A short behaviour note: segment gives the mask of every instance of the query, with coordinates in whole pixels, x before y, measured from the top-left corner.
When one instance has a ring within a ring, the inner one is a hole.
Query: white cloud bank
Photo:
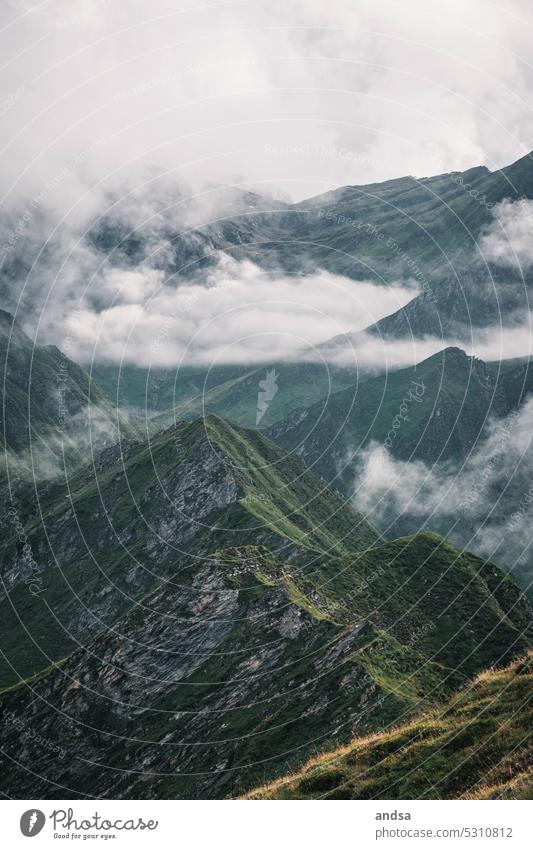
[[[533,135],[533,74],[529,63],[533,9],[523,0],[487,7],[485,0],[435,0],[402,0],[392,3],[310,0],[230,2],[184,5],[168,0],[152,2],[105,0],[38,2],[11,0],[0,9],[5,66],[0,81],[0,108],[5,142],[0,152],[0,195],[7,218],[2,236],[21,246],[25,232],[44,242],[59,216],[65,216],[66,241],[105,207],[110,191],[127,194],[144,183],[149,165],[193,187],[193,194],[210,181],[251,186],[275,195],[307,196],[340,185],[372,182],[408,173],[425,175],[484,163],[498,168],[531,150]],[[252,267],[213,277],[208,291],[161,289],[162,273],[152,270],[98,272],[88,296],[79,297],[80,280],[93,281],[94,259],[80,251],[61,276],[41,327],[60,347],[67,333],[72,336],[72,357],[91,360],[94,342],[103,359],[174,365],[184,355],[192,361],[271,359],[346,332],[357,331],[398,308],[410,295],[399,288],[391,292],[318,274],[301,284],[290,278],[272,281]],[[454,340],[421,340],[378,349],[372,338],[358,345],[358,363],[367,368],[405,365],[423,358]],[[507,223],[521,257],[529,256],[522,220]],[[134,220],[147,222],[154,210],[137,204],[141,191],[130,207]],[[502,251],[496,230],[486,235],[485,249],[497,259]],[[517,329],[511,348],[517,355],[525,350]],[[40,286],[47,257],[42,254],[36,266]],[[216,213],[200,204],[200,223]],[[475,353],[487,356],[488,344]]]
[[[180,362],[209,366],[217,364],[266,362],[292,356],[341,332],[358,331],[400,307],[416,295],[416,289],[400,285],[387,287],[321,272],[302,277],[271,275],[250,262],[238,262],[224,256],[199,284],[166,285],[164,272],[154,269],[120,270],[115,268],[101,274],[94,287],[99,303],[98,311],[92,304],[89,287],[75,310],[61,310],[61,297],[47,309],[48,323],[44,320],[47,335],[54,339],[68,338],[68,355],[79,362],[104,361],[132,363],[142,366],[177,366]]]
[[[467,547],[493,558],[500,548],[512,555],[505,563],[509,569],[516,563],[530,562],[531,526],[533,519],[533,498],[531,494],[531,470],[533,466],[533,398],[529,397],[518,413],[511,413],[507,418],[491,420],[485,438],[476,444],[462,464],[447,462],[430,466],[419,460],[400,460],[395,458],[381,445],[374,442],[358,457],[354,477],[354,504],[383,529],[407,519],[412,531],[422,527],[444,533]]]
[[[497,205],[494,210],[494,221],[479,241],[479,251],[487,261],[506,266],[515,266],[527,268],[533,264],[533,200],[522,199],[516,202],[506,200]]]
[[[493,362],[507,359],[529,357],[533,355],[533,313],[527,312],[512,324],[493,325],[481,328],[470,327],[467,338],[443,337],[432,336],[392,339],[369,333],[362,332],[352,339],[341,339],[328,345],[318,353],[309,353],[309,358],[319,359],[323,355],[331,365],[348,368],[359,368],[370,371],[384,371],[412,366],[449,347],[460,347],[469,356],[474,356],[486,362]]]

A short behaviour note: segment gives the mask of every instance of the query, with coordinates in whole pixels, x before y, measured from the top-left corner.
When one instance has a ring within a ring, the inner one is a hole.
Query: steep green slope
[[[119,265],[137,265],[146,259],[146,244],[157,239],[165,242],[168,275],[199,276],[223,254],[242,260],[250,260],[270,270],[295,273],[321,268],[358,279],[372,277],[386,284],[399,275],[413,276],[413,264],[425,275],[442,266],[451,272],[458,253],[471,254],[482,230],[492,219],[491,207],[502,199],[533,198],[533,157],[529,154],[506,168],[493,172],[481,167],[429,177],[406,176],[375,184],[347,186],[295,204],[274,201],[256,194],[236,190],[230,195],[222,189],[213,188],[212,197],[217,203],[217,220],[206,220],[205,214],[195,209],[195,197],[172,198],[174,215],[168,219],[168,202],[162,202],[159,229],[155,232],[152,218],[143,229],[130,230],[127,214],[122,221],[120,201],[112,205],[109,215],[100,218],[90,233],[91,247],[115,258]],[[189,213],[179,227],[181,207]],[[190,227],[186,219],[201,222]]]
[[[484,555],[511,570],[515,581],[533,598],[532,572],[528,533],[530,518],[532,452],[528,436],[532,412],[533,371],[529,362],[505,361],[487,364],[467,356],[457,348],[449,348],[413,367],[366,380],[353,388],[334,393],[325,401],[295,412],[266,431],[277,442],[304,459],[306,465],[360,506],[388,538],[428,529],[435,530],[457,545]]]
[[[493,374],[481,360],[468,357],[459,348],[448,348],[415,366],[365,380],[352,388],[334,393],[326,401],[292,413],[287,419],[271,427],[268,432],[275,441],[302,457],[312,470],[348,493],[353,489],[353,458],[372,441],[385,446],[395,456],[402,459],[419,459],[430,463],[449,460],[461,460],[482,437],[490,417],[506,415],[524,396],[524,380],[520,394],[518,384],[509,387],[515,373]]]
[[[488,363],[487,366],[493,378],[501,387],[505,397],[506,406],[508,410],[518,409],[523,402],[533,393],[533,369],[531,360],[527,357],[519,360],[505,360],[498,362]]]
[[[12,767],[0,777],[1,792],[24,798],[80,796],[143,798],[207,798],[233,796],[267,778],[288,774],[317,750],[350,740],[357,731],[381,731],[405,717],[440,703],[487,663],[500,663],[526,649],[531,612],[522,596],[497,568],[453,549],[438,537],[423,535],[336,560],[321,555],[317,570],[307,562],[284,564],[263,548],[232,548],[201,560],[189,560],[170,582],[163,582],[106,631],[42,676],[2,693],[2,748]],[[20,731],[37,726],[46,748]],[[63,756],[51,753],[56,745]]]
[[[525,659],[515,662],[505,670],[485,672],[446,704],[411,723],[388,732],[354,740],[348,746],[310,761],[302,771],[251,793],[247,798],[258,799],[499,799],[533,799],[532,743],[533,703],[532,654]]]
[[[35,345],[9,313],[0,310],[0,355],[2,415],[0,425],[0,440],[4,450],[18,457],[17,471],[32,470],[38,475],[48,475],[61,468],[64,461],[69,468],[85,460],[92,447],[97,450],[118,440],[120,432],[125,438],[139,435],[140,430],[130,419],[121,413],[117,415],[108,397],[85,371],[54,346],[42,347]]]
[[[519,408],[533,389],[533,372],[528,362],[504,361],[489,364],[468,356],[459,348],[447,348],[417,365],[373,377],[362,374],[355,384],[357,374],[349,368],[326,369],[313,363],[288,363],[275,365],[276,389],[257,425],[279,444],[301,457],[314,472],[350,494],[353,484],[352,456],[373,440],[387,446],[394,456],[403,459],[420,459],[428,463],[462,460],[484,438],[489,422]],[[195,397],[150,419],[149,427],[156,429],[169,426],[175,421],[213,412],[248,427],[256,426],[260,383],[268,373],[266,369],[256,369],[212,388],[208,386]]]
[[[33,490],[21,492],[16,504],[3,517],[3,543],[0,556],[4,590],[0,604],[0,635],[4,656],[0,669],[0,686],[35,673],[67,654],[77,643],[103,627],[192,558],[199,563],[214,550],[232,545],[263,544],[286,556],[304,550],[311,559],[315,554],[363,549],[377,541],[377,532],[338,495],[306,470],[304,465],[255,431],[247,431],[213,416],[191,423],[181,423],[143,444],[134,442],[108,449],[91,465],[42,491],[37,504]]]
[[[240,237],[227,239],[208,224],[195,234],[197,246],[199,237],[212,249],[225,251],[238,259],[250,259],[267,268],[299,273],[304,269],[320,267],[358,279],[371,277],[385,283],[398,275],[417,276],[421,285],[437,268],[452,277],[456,271],[458,256],[472,255],[482,230],[491,222],[493,205],[505,199],[533,198],[533,156],[529,154],[508,167],[492,173],[483,167],[429,177],[403,177],[376,184],[345,187],[293,205],[280,204],[278,210],[259,209],[245,216],[229,217]],[[207,252],[200,249],[196,261],[200,263]]]
[[[327,596],[332,593],[331,605],[343,615],[369,620],[378,628],[391,629],[394,636],[405,644],[412,645],[445,666],[468,675],[489,663],[496,653],[502,660],[506,657],[506,647],[514,642],[509,629],[518,629],[516,636],[519,644],[524,645],[521,635],[530,629],[531,611],[525,597],[499,568],[467,552],[460,552],[437,534],[421,533],[380,544],[361,554],[351,554],[325,564],[321,561],[311,573],[302,575],[300,586],[304,594],[317,590]],[[360,589],[354,593],[353,574],[358,576]],[[485,629],[490,638],[480,642],[479,636]]]

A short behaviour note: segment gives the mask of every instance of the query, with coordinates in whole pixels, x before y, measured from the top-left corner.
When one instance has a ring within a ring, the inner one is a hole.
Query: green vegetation
[[[36,346],[9,313],[0,310],[0,366],[2,374],[1,396],[3,411],[0,424],[0,445],[17,476],[28,477],[50,477],[62,471],[65,464],[69,470],[86,461],[88,453],[117,441],[119,434],[124,438],[138,437],[142,431],[124,412],[117,412],[106,395],[84,370],[54,346]]]
[[[481,361],[467,356],[459,348],[448,348],[415,366],[367,379],[358,385],[332,394],[326,402],[316,404],[304,410],[297,410],[285,420],[269,429],[269,436],[289,450],[299,449],[299,454],[313,471],[345,491],[353,489],[352,458],[372,441],[386,446],[393,455],[402,459],[418,459],[430,463],[463,459],[483,436],[485,426],[491,417],[503,416],[517,407],[524,394],[520,395],[515,387],[514,370],[503,372],[499,377]]]
[[[19,675],[26,678],[73,650],[78,639],[82,641],[111,623],[132,604],[192,559],[199,564],[216,549],[260,543],[282,551],[303,550],[310,559],[326,552],[336,555],[372,545],[379,535],[342,497],[308,472],[303,463],[255,431],[245,430],[214,416],[191,423],[182,423],[158,434],[149,443],[133,443],[104,451],[96,465],[84,465],[66,481],[48,485],[40,494],[37,508],[33,487],[20,491],[17,506],[37,569],[41,592],[32,595],[28,587],[32,572],[23,560],[24,539],[16,534],[13,524],[5,517],[3,542],[0,552],[2,568],[9,582],[14,575],[9,597],[0,601],[0,635],[4,655],[0,667],[0,686],[8,686]]]
[[[204,238],[211,237],[210,243],[239,259],[249,259],[269,269],[301,273],[302,269],[319,268],[350,277],[367,279],[371,274],[376,282],[386,283],[391,271],[413,276],[408,260],[420,270],[419,285],[426,276],[431,279],[435,270],[442,269],[452,275],[457,268],[457,257],[475,254],[480,233],[492,219],[491,205],[507,198],[533,197],[533,157],[529,154],[510,166],[494,172],[482,167],[424,178],[408,176],[363,186],[349,186],[334,190],[291,206],[281,205],[278,212],[261,212],[253,222],[253,233],[247,234],[246,227],[250,227],[249,216],[235,217],[235,226],[240,231],[238,239],[221,241],[218,233],[213,233],[207,228],[201,232]]]
[[[436,533],[417,533],[386,541],[330,484],[351,492],[350,459],[374,438],[398,457],[450,462],[467,455],[491,413],[501,416],[518,407],[531,387],[527,362],[511,362],[497,370],[451,347],[413,368],[359,380],[350,370],[292,361],[275,365],[277,389],[258,423],[258,396],[267,366],[167,369],[97,367],[94,373],[103,388],[55,347],[35,347],[9,315],[0,312],[0,351],[6,376],[4,449],[23,467],[39,445],[42,480],[31,486],[20,473],[3,525],[0,608],[2,751],[18,767],[0,776],[0,791],[13,798],[44,798],[53,795],[142,798],[220,798],[252,793],[254,798],[387,798],[524,797],[531,793],[530,705],[532,612],[526,598],[498,566],[455,547]],[[220,250],[282,272],[321,268],[357,278],[408,279],[431,285],[446,334],[463,321],[463,307],[446,277],[445,256],[470,255],[479,234],[492,217],[488,205],[512,194],[511,184],[533,197],[530,157],[495,175],[483,169],[420,180],[405,178],[370,187],[351,187],[275,211],[262,207],[256,216],[239,216],[176,247],[191,251],[191,267]],[[397,337],[413,318],[414,333],[437,332],[425,295],[377,327]],[[102,451],[86,462],[88,408],[97,410]],[[144,253],[140,236],[123,245],[122,260],[137,261]],[[143,427],[119,409],[123,402],[149,413]],[[114,238],[104,221],[95,242],[111,251]],[[43,472],[65,458],[69,480]],[[468,285],[480,303],[486,297],[474,274]],[[476,317],[489,324],[489,307]],[[39,727],[39,737],[20,730]]]
[[[44,734],[77,755],[64,764],[49,764],[27,744],[22,754],[22,764],[38,759],[43,780],[25,774],[4,779],[1,790],[48,795],[46,776],[67,781],[74,792],[102,795],[112,791],[119,774],[121,795],[128,797],[197,798],[229,796],[296,770],[312,755],[348,741],[358,732],[380,732],[422,712],[434,710],[484,667],[500,663],[527,650],[531,612],[523,597],[498,568],[455,550],[436,535],[425,534],[371,547],[368,551],[332,558],[324,553],[300,553],[293,563],[284,562],[263,547],[231,547],[199,561],[190,558],[169,581],[160,582],[117,621],[64,659],[60,667],[2,694],[6,709],[25,717],[31,709]],[[15,730],[8,730],[5,743],[8,754],[21,744]],[[56,706],[65,712],[66,720],[58,731]],[[77,721],[84,721],[83,741],[79,736]]]
[[[112,399],[118,399],[142,412],[147,418],[146,426],[153,432],[166,428],[181,420],[190,420],[213,413],[226,417],[246,427],[256,427],[258,394],[268,369],[276,372],[276,393],[258,424],[261,431],[283,419],[295,409],[309,406],[332,393],[352,385],[354,377],[353,370],[312,363],[284,361],[257,366],[216,366],[208,370],[204,368],[183,367],[178,370],[151,370],[130,366],[122,367],[95,365],[92,372]]]
[[[484,672],[449,701],[408,724],[379,734],[354,740],[343,748],[311,760],[301,771],[250,793],[248,799],[445,799],[467,798],[480,799],[533,799],[533,785],[531,728],[533,721],[533,654],[516,661],[504,670]]]

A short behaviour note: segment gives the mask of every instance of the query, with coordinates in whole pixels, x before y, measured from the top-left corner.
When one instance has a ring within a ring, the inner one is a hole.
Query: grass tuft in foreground
[[[482,799],[533,799],[533,652],[503,670],[484,672],[446,704],[408,724],[386,732],[355,740],[347,746],[309,761],[301,771],[253,791],[245,798],[258,799],[438,799],[459,798]]]

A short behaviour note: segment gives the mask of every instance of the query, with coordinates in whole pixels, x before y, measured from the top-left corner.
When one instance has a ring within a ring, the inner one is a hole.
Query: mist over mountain
[[[495,689],[504,677],[516,702],[529,681],[524,659],[531,647],[531,388],[529,309],[532,160],[530,156],[502,171],[475,170],[340,189],[296,204],[248,191],[211,187],[199,198],[157,175],[147,190],[107,197],[107,208],[44,239],[46,215],[16,238],[2,265],[2,291],[14,314],[0,313],[4,465],[0,596],[2,748],[14,769],[0,780],[3,794],[33,798],[225,798],[244,794],[313,796],[318,786],[334,796],[388,792],[398,784],[385,769],[376,784],[360,783],[344,761],[341,773],[307,763],[310,757],[374,734],[387,742],[393,725],[409,751],[418,727],[445,713],[453,735],[463,703],[478,718],[488,667]],[[445,792],[459,797],[471,788],[465,776]],[[40,749],[26,729],[36,726],[48,743]],[[513,767],[512,779],[527,787],[528,771]],[[373,735],[360,756],[374,758]],[[420,788],[403,782],[401,792],[424,794]],[[475,723],[475,739],[485,740],[485,725]],[[512,737],[519,746],[523,727],[516,721]]]
[[[40,210],[19,233],[16,220],[5,215],[2,224],[5,251],[0,283],[5,302],[30,334],[60,347],[68,337],[73,357],[84,363],[111,363],[153,368],[199,365],[211,368],[229,364],[251,365],[277,358],[329,359],[333,364],[375,370],[412,363],[453,343],[486,359],[527,355],[529,348],[531,258],[526,234],[533,214],[533,160],[530,155],[500,171],[490,172],[485,168],[421,179],[409,177],[373,185],[348,187],[296,204],[282,203],[248,191],[213,187],[196,194],[162,173],[129,192],[109,191],[98,212],[82,222],[61,222],[47,235],[46,213]]]

